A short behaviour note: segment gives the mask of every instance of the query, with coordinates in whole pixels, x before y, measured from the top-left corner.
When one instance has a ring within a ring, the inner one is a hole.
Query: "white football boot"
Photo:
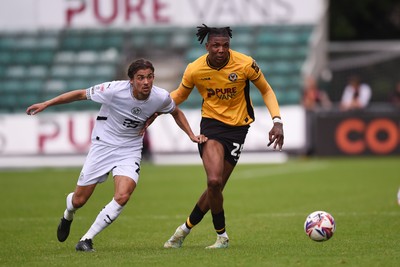
[[[229,238],[221,236],[217,236],[217,240],[216,241],[213,245],[206,247],[206,249],[215,249],[226,248],[228,247],[229,239]]]
[[[189,233],[187,233],[179,226],[176,230],[174,234],[171,236],[169,240],[165,242],[164,247],[165,248],[180,248],[182,245],[185,238]]]

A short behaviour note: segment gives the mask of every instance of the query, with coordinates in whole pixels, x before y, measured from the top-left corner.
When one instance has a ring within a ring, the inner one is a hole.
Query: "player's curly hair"
[[[199,26],[197,27],[198,31],[197,31],[196,35],[198,38],[198,42],[199,40],[201,45],[202,44],[205,38],[208,36],[208,40],[210,36],[226,36],[232,38],[232,31],[230,27],[217,28],[213,27],[208,27],[207,25],[203,24],[202,25],[204,26]]]

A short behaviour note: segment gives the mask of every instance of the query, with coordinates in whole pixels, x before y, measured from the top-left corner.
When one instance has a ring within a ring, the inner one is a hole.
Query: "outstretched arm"
[[[67,92],[53,98],[44,102],[34,104],[30,106],[26,109],[26,113],[29,115],[34,115],[42,111],[48,107],[50,106],[68,103],[80,100],[86,100],[87,98],[86,93],[86,89],[79,89],[81,90],[76,90]]]
[[[206,137],[203,135],[202,134],[197,136],[193,133],[191,128],[184,114],[179,108],[180,107],[176,107],[174,111],[171,114],[179,127],[186,133],[193,142],[198,143],[203,143],[207,141],[207,137]]]
[[[261,94],[265,104],[267,107],[271,116],[271,118],[279,117],[280,119],[280,111],[278,102],[275,94],[273,90],[266,80],[263,74],[261,74],[261,75],[257,80],[253,82],[256,87],[257,87]]]

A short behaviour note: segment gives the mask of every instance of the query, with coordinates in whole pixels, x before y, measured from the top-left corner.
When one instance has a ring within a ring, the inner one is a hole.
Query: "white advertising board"
[[[22,30],[76,28],[128,28],[154,26],[196,26],[205,23],[209,25],[224,25],[228,26],[239,25],[292,24],[315,24],[322,15],[327,0],[231,0],[227,1],[215,0],[15,0],[11,1],[2,1],[0,5],[0,30],[13,30],[18,29]]]
[[[95,122],[96,113],[90,112],[55,113],[46,112],[33,116],[21,114],[0,115],[0,167],[6,167],[10,159],[15,159],[20,166],[29,163],[19,160],[23,157],[30,157],[43,156],[49,159],[65,156],[76,156],[81,157],[86,155],[90,145],[91,130]],[[163,115],[158,117],[148,130],[153,155],[170,154],[180,154],[184,153],[193,154],[197,153],[197,145],[191,142],[189,138],[178,128],[171,115]],[[305,130],[305,114],[302,106],[282,106],[281,113],[284,123],[285,139],[284,150],[300,150],[304,148],[306,139]],[[272,126],[272,121],[266,108],[255,108],[256,121],[251,125],[244,148],[244,152],[266,152],[273,150],[267,147],[268,139],[268,133]],[[200,110],[184,110],[189,122],[195,133],[199,134]],[[62,166],[69,166],[71,162],[57,162]]]

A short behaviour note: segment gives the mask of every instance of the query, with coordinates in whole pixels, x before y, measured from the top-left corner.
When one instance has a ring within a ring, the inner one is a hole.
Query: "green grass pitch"
[[[77,212],[69,238],[63,243],[57,242],[56,229],[65,207],[65,196],[74,189],[80,169],[50,169],[7,171],[0,171],[0,266],[212,266],[398,266],[400,259],[400,210],[396,196],[400,183],[400,157],[350,157],[346,158],[295,158],[283,164],[247,165],[239,163],[224,191],[227,228],[230,239],[230,248],[223,250],[204,250],[215,241],[216,236],[213,230],[211,217],[209,213],[187,238],[182,249],[164,249],[163,244],[188,215],[206,184],[202,166],[158,166],[142,163],[140,182],[131,199],[118,220],[94,239],[95,253],[79,253],[74,250],[77,241],[87,230],[102,207],[111,200],[113,193],[112,178],[99,185],[87,204]],[[328,241],[319,243],[310,240],[302,230],[306,216],[316,210],[326,210],[334,216],[337,225],[336,234]]]

